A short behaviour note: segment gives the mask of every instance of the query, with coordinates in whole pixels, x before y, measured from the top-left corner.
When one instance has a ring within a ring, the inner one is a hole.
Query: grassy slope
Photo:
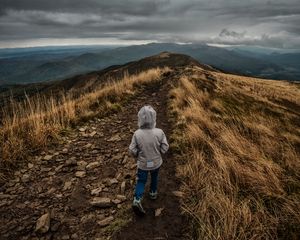
[[[194,219],[193,238],[204,239],[293,239],[299,238],[300,210],[300,141],[299,122],[300,92],[299,87],[288,82],[272,81],[243,77],[219,73],[209,73],[199,68],[191,68],[185,70],[183,75],[171,93],[171,112],[177,117],[176,126],[177,130],[174,136],[173,148],[181,152],[183,161],[179,171],[184,181],[183,189],[187,197],[184,204],[186,210]]]
[[[73,124],[80,120],[86,119],[98,115],[102,115],[107,112],[113,110],[118,110],[120,103],[135,93],[138,85],[145,84],[158,80],[163,73],[169,69],[165,69],[154,68],[135,75],[128,75],[117,81],[110,80],[105,86],[100,85],[91,92],[82,95],[77,98],[67,94],[61,93],[61,97],[54,96],[50,96],[45,97],[37,95],[20,102],[12,102],[10,107],[8,107],[9,111],[5,111],[1,114],[2,118],[2,125],[0,129],[0,181],[4,180],[5,174],[2,174],[13,168],[19,163],[27,159],[30,155],[47,147],[47,145],[57,139],[59,134]]]

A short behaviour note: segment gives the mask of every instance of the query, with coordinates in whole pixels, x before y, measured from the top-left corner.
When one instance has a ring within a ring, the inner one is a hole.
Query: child
[[[161,152],[162,154],[166,153],[169,147],[166,137],[163,131],[159,128],[155,128],[156,124],[156,112],[151,106],[147,105],[142,107],[138,113],[138,125],[139,129],[135,131],[130,145],[129,150],[133,156],[137,158],[137,182],[134,197],[133,203],[132,207],[135,212],[140,215],[144,215],[145,213],[141,203],[142,198],[144,191],[145,185],[147,181],[148,171],[151,175],[151,182],[149,195],[151,199],[155,200],[157,197],[157,192],[158,172],[162,162]]]

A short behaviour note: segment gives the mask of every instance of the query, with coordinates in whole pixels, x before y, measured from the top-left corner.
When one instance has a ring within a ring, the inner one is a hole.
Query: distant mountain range
[[[223,71],[243,75],[274,79],[283,79],[295,81],[300,80],[300,52],[275,52],[258,50],[240,47],[226,48],[215,47],[202,44],[186,44],[160,43],[152,43],[150,44],[123,47],[103,46],[78,47],[44,48],[31,48],[19,50],[9,49],[0,50],[0,85],[21,84],[63,79],[80,74],[100,70],[113,65],[119,65],[152,55],[165,51],[190,55],[201,63],[207,64]]]

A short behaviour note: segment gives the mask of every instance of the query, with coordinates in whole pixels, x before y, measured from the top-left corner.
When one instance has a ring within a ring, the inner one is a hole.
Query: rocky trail
[[[122,239],[185,239],[184,234],[187,220],[180,214],[180,192],[176,192],[181,184],[175,175],[175,163],[171,151],[164,158],[164,162],[161,168],[159,178],[159,198],[154,201],[148,200],[148,189],[146,188],[143,204],[147,213],[145,217],[137,217],[131,210],[131,206],[135,182],[136,167],[135,160],[128,155],[128,147],[133,133],[137,127],[137,112],[144,104],[151,104],[157,111],[157,125],[165,131],[166,135],[170,137],[171,129],[167,116],[167,93],[170,87],[166,81],[142,88],[139,94],[123,106],[119,112],[100,119],[89,120],[83,125],[66,134],[65,142],[35,157],[33,162],[29,163],[27,167],[15,173],[15,178],[0,187],[0,239]]]

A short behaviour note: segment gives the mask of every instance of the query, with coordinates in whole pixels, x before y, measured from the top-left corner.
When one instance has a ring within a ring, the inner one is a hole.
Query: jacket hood
[[[151,106],[147,105],[146,105],[139,110],[138,115],[138,127],[144,129],[151,129],[155,128],[156,124],[156,112]]]

